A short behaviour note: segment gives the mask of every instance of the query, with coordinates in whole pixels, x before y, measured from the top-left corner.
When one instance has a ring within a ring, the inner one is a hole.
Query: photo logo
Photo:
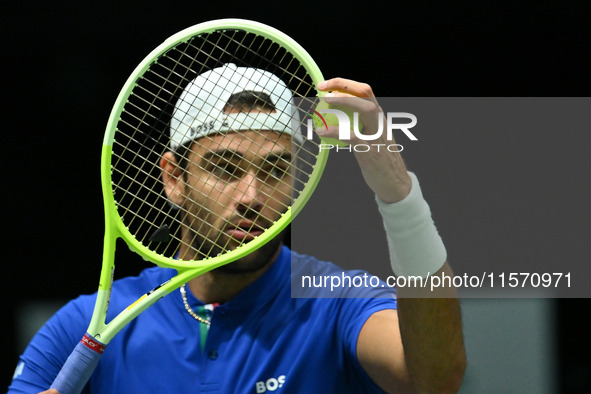
[[[398,130],[404,133],[409,140],[418,142],[418,138],[409,130],[418,124],[416,116],[410,113],[402,112],[388,112],[385,116],[386,122],[384,131],[384,122],[380,121],[384,116],[384,113],[377,114],[379,129],[372,134],[364,134],[359,129],[359,112],[352,112],[353,124],[351,126],[351,118],[346,112],[335,109],[319,109],[312,111],[311,115],[320,119],[321,123],[317,121],[318,127],[328,130],[328,122],[322,114],[332,114],[337,118],[339,132],[338,135],[338,140],[345,142],[350,141],[353,133],[354,137],[363,141],[375,141],[381,138],[385,132],[387,141],[394,141],[394,130]],[[382,147],[390,152],[399,152],[403,150],[403,146],[397,143],[387,144],[357,144],[345,147],[338,145],[321,143],[320,150],[327,149],[345,150],[359,152],[366,152],[375,147],[379,152]],[[313,140],[314,123],[313,119],[308,119],[306,136],[309,140]],[[401,124],[400,120],[407,120]]]
[[[320,113],[316,110],[312,110],[312,116],[316,115],[319,119],[320,118],[324,125],[326,129],[327,131],[328,129],[328,125],[325,119],[322,115],[321,113]],[[307,137],[308,139],[312,139],[311,137],[311,133],[312,119],[310,119],[309,118],[307,128],[308,126]]]

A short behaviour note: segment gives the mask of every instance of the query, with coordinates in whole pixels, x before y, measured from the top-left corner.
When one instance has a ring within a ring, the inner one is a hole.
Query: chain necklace
[[[202,323],[207,325],[211,325],[211,324],[210,320],[205,319],[198,315],[189,305],[186,294],[186,290],[185,288],[186,284],[183,284],[180,288],[180,290],[182,298],[185,308],[190,315],[198,321]]]

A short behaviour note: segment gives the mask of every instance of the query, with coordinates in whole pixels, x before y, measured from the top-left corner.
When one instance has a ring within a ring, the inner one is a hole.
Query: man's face
[[[204,255],[213,256],[225,250],[232,250],[241,244],[248,242],[267,228],[285,212],[291,201],[291,176],[290,172],[291,154],[290,136],[270,131],[247,131],[208,136],[195,141],[188,153],[186,170],[184,176],[181,208],[184,212],[183,240]],[[241,262],[231,265],[236,269],[252,269],[256,263],[262,264],[275,253],[281,241],[280,239],[264,246]]]

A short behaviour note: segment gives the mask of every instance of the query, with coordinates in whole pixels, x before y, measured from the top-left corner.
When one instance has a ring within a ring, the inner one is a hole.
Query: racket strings
[[[188,204],[193,204],[199,207],[199,211],[195,213],[191,214],[188,210],[183,208],[183,214],[192,216],[192,220],[183,224],[194,229],[195,234],[203,234],[204,238],[211,238],[211,234],[214,229],[208,221],[207,218],[214,213],[203,205],[193,200],[188,199]],[[253,229],[262,218],[265,223],[272,223],[279,215],[283,214],[289,205],[284,203],[282,209],[278,209],[268,206],[268,201],[261,210],[262,212],[269,208],[271,216],[267,216],[258,211],[253,220]],[[280,180],[271,192],[261,191],[262,196],[264,200],[271,197],[275,193],[279,192],[282,199],[289,197],[287,193],[279,191],[278,188],[281,184],[291,186]],[[236,187],[232,190],[222,192],[227,195],[228,199],[234,203],[239,203],[239,197],[235,196]],[[239,226],[227,219],[223,218],[223,225],[227,227],[237,229]],[[214,243],[221,246],[223,250],[227,249],[229,243],[227,239],[224,245],[220,245],[218,241],[219,235]],[[260,171],[269,174],[266,176],[273,176],[262,169],[257,168],[256,171]],[[195,229],[195,222],[200,222],[200,227]],[[196,237],[188,243],[192,244]],[[193,176],[189,171],[187,176]],[[258,225],[260,227],[265,227],[269,225],[265,224],[264,226]],[[207,226],[207,232],[202,228]],[[218,153],[213,156],[221,157]],[[204,214],[205,219],[200,219]],[[250,167],[257,167],[251,164]],[[261,183],[266,183],[263,179]],[[251,140],[253,144],[255,142]],[[250,187],[253,185],[247,185]],[[205,183],[207,183],[207,178]]]
[[[232,35],[231,40],[237,43],[244,48],[251,49],[251,47],[247,47],[243,42],[246,37],[244,35],[243,40],[237,41]],[[309,82],[306,84],[307,88],[305,92],[306,95],[313,91],[314,91],[314,86]],[[304,83],[304,78],[297,78],[299,83],[298,88]],[[296,71],[304,70],[303,69],[302,65],[297,62],[297,67]],[[291,66],[294,62],[294,58],[292,57],[287,67]],[[296,72],[291,75],[290,82],[296,76]],[[315,155],[315,152],[309,151],[307,152],[310,156]],[[283,57],[287,56],[290,52],[285,51]],[[260,41],[261,47],[265,41]],[[311,161],[305,164],[312,165]],[[254,52],[256,53],[260,52],[260,49],[257,49],[258,52]],[[277,50],[279,50],[280,46],[277,46]],[[264,56],[259,56],[260,58],[264,58]],[[300,121],[300,125],[304,124]],[[226,49],[223,50],[229,53]]]
[[[305,81],[303,77],[298,76],[298,74],[307,74],[302,65],[292,56],[286,67],[275,70],[276,74],[279,70],[288,77],[291,84],[295,79],[298,84],[295,89],[297,93],[304,85],[306,88],[303,93],[293,95],[305,100],[310,100],[307,95],[315,94],[315,90],[313,84]],[[185,69],[185,77],[189,72],[189,68],[179,61],[175,61],[175,64]],[[170,75],[174,74],[179,75],[174,69],[164,66],[163,67],[164,70],[168,71]],[[192,59],[192,63],[198,63],[202,70],[207,65],[202,62],[198,62],[190,56],[187,56]],[[250,50],[251,48],[246,46],[242,41],[238,41],[232,37],[231,40]],[[289,71],[289,69],[294,63],[297,63],[295,71]],[[309,101],[308,107],[315,105],[315,101]],[[222,51],[227,54],[231,54],[225,47]],[[285,51],[284,56],[281,60],[283,60],[290,52]],[[175,91],[176,91],[182,88],[177,84]],[[158,75],[161,78],[166,79],[166,76]],[[300,121],[300,125],[301,127],[304,123]],[[306,152],[309,154],[315,154],[312,152]],[[260,41],[262,46],[264,41]],[[265,57],[260,56],[261,60]],[[190,45],[194,47],[193,43],[188,45]],[[237,56],[232,55],[234,59]],[[278,50],[282,47],[278,46]],[[220,40],[223,35],[220,35]],[[173,92],[169,92],[170,95]]]
[[[268,221],[272,221],[272,218],[258,213],[258,217],[259,216]],[[275,209],[271,212],[274,214],[280,214],[285,212],[282,210],[277,210]],[[268,194],[267,194],[263,192],[263,193],[265,197],[269,197],[275,190]],[[150,208],[153,209],[157,209],[159,208],[152,204],[150,204]],[[200,212],[199,212],[193,217],[197,218],[200,216]],[[201,224],[206,224],[207,222],[202,220]],[[202,233],[202,230],[198,230],[197,233]],[[149,222],[150,224],[155,225],[155,223]],[[132,212],[132,217],[136,214]],[[284,205],[284,208],[287,208],[287,205]],[[252,185],[247,186],[252,188]],[[264,206],[263,209],[268,207]],[[228,224],[232,224],[230,223],[226,221],[227,223]],[[211,212],[207,213],[211,215]],[[209,234],[205,235],[209,237]],[[274,188],[277,189],[277,186]]]
[[[302,98],[307,98],[316,94],[314,85],[310,83],[309,78],[306,81],[307,72],[303,66],[287,51],[279,45],[275,43],[267,46],[267,51],[262,55],[260,48],[266,43],[273,42],[268,39],[251,34],[250,36],[255,36],[249,45],[243,43],[249,35],[244,35],[241,41],[235,38],[236,31],[232,36],[224,36],[229,39],[224,48],[219,47],[219,42],[225,34],[220,34],[217,45],[221,50],[224,55],[228,55],[230,59],[229,62],[242,63],[246,61],[234,52],[230,51],[228,47],[231,43],[235,43],[241,48],[245,49],[250,54],[256,56],[259,62],[248,61],[249,66],[257,68],[263,68],[277,75],[281,75],[288,80],[291,86],[295,80],[298,84],[293,90],[295,95]],[[268,52],[272,45],[276,46],[277,50],[270,58],[273,59],[281,49],[285,51],[279,61],[269,61]],[[253,50],[252,45],[260,38],[259,48]],[[289,61],[284,67],[280,66],[287,56],[291,56]],[[217,59],[210,55],[206,51],[205,54],[215,62],[219,62]],[[199,63],[203,68],[207,68],[206,63]],[[274,65],[273,70],[268,69],[269,64]],[[289,71],[295,64],[296,69],[293,71]],[[305,92],[301,90],[302,86],[306,86]],[[312,100],[310,106],[315,104]],[[188,45],[194,46],[192,42]]]
[[[277,218],[287,210],[289,203],[284,203],[278,208],[271,206],[278,200],[290,201],[291,196],[287,193],[280,190],[281,186],[291,189],[291,183],[287,183],[282,179],[273,182],[275,186],[269,191],[265,190],[270,183],[264,177],[274,177],[267,170],[260,168],[255,164],[246,162],[246,167],[240,171],[247,172],[253,169],[257,175],[251,177],[251,182],[257,181],[257,185],[249,184],[244,187],[248,188],[259,187],[259,184],[264,185],[259,191],[260,197],[259,201],[263,201],[262,206],[254,210],[251,206],[246,206],[246,212],[252,213],[250,215],[244,214],[252,223],[249,228],[242,229],[248,231],[257,228],[265,228],[274,223]],[[231,239],[223,237],[223,234],[217,231],[217,229],[210,225],[206,215],[206,220],[199,220],[203,213],[199,211],[194,214],[192,223],[185,223],[189,228],[193,228],[195,235],[191,241],[191,243],[197,238],[197,234],[202,235],[202,238],[213,240],[211,249],[216,245],[220,251],[224,251],[230,249],[231,243]],[[237,176],[234,180],[234,185],[221,191],[232,206],[242,204],[241,198],[243,192],[235,185],[241,181]],[[237,230],[241,227],[239,222],[235,221],[233,222],[224,218],[222,225],[226,230]],[[251,145],[246,148],[257,152],[257,141],[250,140]],[[214,175],[209,174],[205,181],[206,184]],[[195,228],[195,221],[200,222],[200,228]],[[211,253],[212,250],[206,250],[203,254]],[[215,154],[213,156],[221,157],[221,155]],[[197,204],[199,206],[203,209],[203,205]],[[267,216],[262,212],[268,212]],[[282,158],[278,160],[286,160]]]
[[[281,211],[277,211],[276,209],[275,213],[281,213]],[[157,208],[153,205],[149,205],[153,208]],[[271,176],[273,175],[267,174],[267,176]],[[144,172],[145,175],[149,175],[148,174]],[[267,219],[271,219],[269,218],[264,218]],[[267,196],[268,198],[268,195]]]
[[[230,168],[225,176],[228,177],[228,183],[222,183],[223,187],[219,191],[226,202],[232,206],[243,205],[244,191],[240,189],[260,188],[257,192],[256,200],[243,207],[243,214],[235,215],[230,218],[222,218],[222,227],[227,230],[244,230],[249,231],[254,229],[267,228],[279,218],[287,209],[290,204],[291,195],[283,191],[280,187],[291,189],[291,183],[285,182],[282,176],[269,182],[266,178],[275,176],[267,169],[263,168],[258,164],[252,163],[232,153],[230,157],[226,157],[214,152],[211,156],[224,160],[225,164],[215,171],[226,171],[224,167],[229,165],[240,167],[238,175],[235,168]],[[195,204],[201,209],[193,215],[192,222],[184,224],[194,230],[195,235],[191,242],[195,240],[198,234],[204,238],[209,239],[223,251],[230,249],[231,239],[223,237],[223,233],[217,232],[217,229],[210,225],[207,219],[210,212],[206,212],[206,219],[202,220],[204,205],[191,200],[190,204]],[[260,143],[241,134],[247,142],[245,149],[256,151],[263,147]],[[198,175],[204,184],[217,182],[216,176],[209,172],[205,171]],[[247,172],[253,172],[250,183],[244,186],[242,178]],[[242,228],[240,220],[248,219],[251,224],[246,228]],[[287,202],[281,203],[278,208],[272,205],[282,200]],[[287,166],[292,164],[280,157],[278,161],[283,160]],[[289,167],[281,170],[285,173],[289,173]],[[195,228],[195,221],[200,222],[200,227]],[[233,164],[229,164],[233,159],[238,160]],[[253,207],[257,202],[261,204]],[[201,166],[199,162],[194,165]],[[274,184],[271,190],[270,184]]]
[[[229,31],[198,36],[168,51],[140,79],[123,112],[114,141],[114,155],[112,160],[114,187],[121,217],[132,233],[145,245],[152,249],[158,249],[168,256],[177,253],[183,243],[192,248],[202,238],[212,242],[210,247],[200,251],[201,258],[216,252],[229,250],[249,241],[249,236],[239,242],[220,233],[220,227],[248,232],[273,223],[286,211],[305,186],[309,175],[314,167],[314,159],[318,152],[317,141],[298,144],[292,143],[292,149],[297,165],[290,163],[286,171],[290,176],[275,176],[282,171],[268,164],[241,163],[241,175],[252,171],[251,184],[241,184],[239,178],[235,182],[237,186],[225,188],[218,194],[233,204],[240,204],[242,190],[256,189],[261,202],[254,215],[250,206],[250,228],[243,228],[239,220],[225,217],[217,218],[217,225],[213,225],[211,218],[216,215],[215,210],[186,195],[186,206],[171,208],[162,193],[161,177],[158,163],[163,152],[170,150],[166,136],[174,108],[175,99],[197,75],[228,63],[262,69],[279,76],[288,85],[290,92],[304,104],[294,106],[299,115],[299,130],[305,125],[306,115],[314,105],[315,87],[304,66],[284,48],[268,39],[237,31]],[[164,222],[174,227],[169,236],[174,242],[162,244],[150,241],[150,234],[161,227]],[[179,232],[184,225],[190,227],[194,233],[189,239]],[[262,144],[250,139],[251,150],[262,149]],[[196,257],[187,255],[179,258],[188,260]],[[208,174],[204,181],[212,181],[212,175]],[[261,90],[271,89],[271,86],[262,86]],[[229,92],[228,85],[219,87]],[[225,159],[218,155],[217,160]]]
[[[213,160],[223,160],[223,166],[220,166],[220,162],[215,164],[219,169],[219,171],[226,171],[230,177],[235,177],[234,171],[231,171],[227,168],[232,165],[231,163],[234,157],[226,157],[221,154],[214,151],[210,151],[210,155],[208,161],[204,164],[200,163],[200,160],[191,161],[189,162],[200,169],[205,170],[205,166]],[[278,167],[274,166],[270,166],[270,170],[265,170],[254,164],[250,163],[248,167],[240,170],[241,171],[247,171],[251,168],[256,168],[256,173],[269,177],[273,177],[272,171]],[[250,138],[245,134],[241,134],[244,140],[248,141],[250,144],[249,149],[254,147],[254,150],[260,150],[263,146],[263,145]],[[281,163],[283,161],[288,168],[284,172],[291,170],[291,162],[282,157],[281,156],[277,162]],[[281,184],[293,186],[293,184],[289,184],[280,178],[279,180]],[[300,179],[296,181],[303,187],[303,183]],[[195,176],[189,172],[186,176]],[[204,139],[212,139],[208,136],[205,136]],[[283,193],[283,196],[287,197],[288,193]],[[240,157],[236,156],[236,159],[241,159]],[[184,157],[186,161],[188,158]],[[263,164],[270,164],[265,162]]]
[[[158,180],[140,167],[136,167],[137,173],[135,174],[144,174],[144,182],[142,183],[137,182],[137,177],[129,178],[128,173],[122,173],[122,176],[127,177],[143,188],[149,191],[149,187],[145,183],[146,180],[151,179],[153,182]],[[281,209],[270,208],[271,212],[274,216],[279,215],[284,213],[288,206],[285,203]],[[139,217],[138,212],[133,212],[128,209],[126,209],[122,216],[130,214],[132,218],[129,224],[132,225],[135,218]],[[285,182],[280,180],[280,181],[276,183],[274,190],[269,193],[262,191],[263,197],[270,198],[273,193],[277,192],[278,187],[280,184]],[[273,217],[263,215],[259,213],[258,216],[269,222],[275,221]],[[124,191],[129,194],[134,198],[138,198],[138,194],[128,190]],[[233,194],[229,195],[230,199],[234,199],[235,204],[240,201]],[[262,169],[258,169],[255,171],[266,173],[266,176],[272,176],[271,174]],[[153,204],[146,204],[152,209],[159,210],[159,208]],[[283,197],[288,197],[288,193],[280,192]],[[193,216],[196,218],[200,217],[201,212],[199,212]],[[142,205],[138,208],[141,210],[146,202],[142,200]],[[127,161],[127,164],[132,167],[134,166],[132,162]],[[196,233],[203,233],[203,229],[198,229]],[[207,221],[201,221],[202,225],[207,225]],[[229,225],[233,224],[226,220],[225,224]],[[145,221],[152,225],[156,225],[153,222]],[[185,215],[190,212],[184,210]],[[208,237],[210,234],[208,233],[204,236]],[[196,204],[195,200],[190,203]],[[254,140],[249,140],[254,144]],[[145,241],[145,236],[142,240],[140,241]],[[203,205],[201,209],[205,209]],[[211,210],[208,214],[212,214]],[[251,164],[250,167],[255,166]],[[262,183],[265,183],[264,179]],[[253,185],[249,185],[250,188]],[[181,240],[178,237],[177,240]],[[225,244],[223,248],[225,250]]]

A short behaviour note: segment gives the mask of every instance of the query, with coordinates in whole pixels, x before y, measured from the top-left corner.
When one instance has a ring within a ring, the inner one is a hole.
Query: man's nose
[[[263,201],[264,195],[262,189],[261,191],[263,185],[261,180],[257,176],[256,172],[253,170],[248,170],[243,176],[237,186],[237,196],[236,201],[239,207],[243,209],[260,210],[264,203]]]

